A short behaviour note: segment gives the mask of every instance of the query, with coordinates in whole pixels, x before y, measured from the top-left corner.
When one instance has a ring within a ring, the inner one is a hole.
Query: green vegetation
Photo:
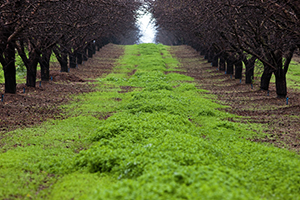
[[[4,83],[5,79],[4,81],[4,73],[2,65],[0,63],[0,83]]]
[[[292,61],[290,65],[289,70],[287,74],[287,84],[289,88],[293,88],[298,89],[300,90],[300,63],[293,61]]]
[[[247,138],[264,136],[253,131],[257,127],[249,125],[230,122],[226,119],[236,117],[221,110],[225,107],[213,102],[211,96],[204,90],[197,89],[191,77],[169,72],[178,71],[179,63],[169,54],[167,46],[151,44],[126,46],[125,55],[120,61],[114,72],[99,80],[98,92],[77,96],[72,104],[63,107],[73,116],[63,120],[50,121],[39,127],[14,131],[1,141],[3,145],[0,156],[0,199],[14,198],[53,199],[168,199],[300,199],[300,156],[286,150],[251,142]]]

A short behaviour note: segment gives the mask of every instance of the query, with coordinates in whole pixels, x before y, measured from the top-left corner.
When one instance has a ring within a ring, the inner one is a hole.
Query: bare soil
[[[275,87],[275,83],[271,83],[269,92],[260,90],[260,82],[257,77],[254,79],[253,90],[250,85],[244,83],[245,78],[240,84],[240,80],[236,80],[229,75],[226,75],[224,71],[219,71],[209,63],[193,49],[188,46],[175,46],[171,48],[171,53],[178,58],[181,63],[183,68],[187,70],[186,75],[193,77],[201,89],[205,89],[216,96],[218,102],[229,106],[226,111],[243,117],[240,119],[230,119],[228,120],[249,123],[255,123],[264,124],[266,129],[267,137],[260,139],[251,139],[256,142],[264,142],[271,143],[278,147],[300,152],[300,125],[299,121],[300,117],[300,91],[289,88],[288,93],[289,100],[286,106],[286,99],[277,98]],[[300,61],[296,57],[296,61]]]
[[[74,69],[70,69],[70,73],[61,73],[59,64],[55,63],[50,66],[50,75],[53,80],[48,82],[43,82],[37,81],[35,89],[28,87],[24,84],[17,85],[17,94],[4,94],[3,103],[0,99],[0,139],[8,132],[20,128],[33,126],[49,119],[63,118],[61,114],[64,112],[57,107],[60,105],[65,104],[72,99],[73,94],[87,93],[95,90],[95,85],[87,83],[89,82],[94,82],[96,78],[100,77],[110,72],[114,66],[117,59],[123,54],[124,50],[121,46],[110,44],[108,44],[101,49],[91,58],[83,64]],[[3,95],[4,87],[3,83],[0,87],[0,91]],[[40,72],[36,78],[40,79]]]

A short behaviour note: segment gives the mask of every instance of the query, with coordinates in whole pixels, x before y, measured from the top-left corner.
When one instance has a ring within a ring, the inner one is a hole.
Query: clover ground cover
[[[41,127],[15,131],[15,137],[6,139],[0,158],[0,196],[7,198],[20,197],[42,199],[208,199],[300,199],[300,156],[292,152],[252,142],[246,139],[258,135],[248,125],[229,122],[227,118],[236,117],[221,110],[225,107],[213,102],[212,97],[205,90],[197,89],[193,79],[171,71],[179,71],[179,63],[169,54],[167,46],[151,44],[127,46],[124,54],[114,72],[99,80],[99,91],[79,96],[72,104],[63,107],[75,116],[66,119],[48,122]],[[102,116],[110,116],[104,121]],[[16,142],[21,145],[15,147]]]

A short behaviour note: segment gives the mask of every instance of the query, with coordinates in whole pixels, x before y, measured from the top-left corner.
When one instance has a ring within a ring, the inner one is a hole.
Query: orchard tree
[[[92,0],[88,1],[80,0],[73,1],[65,0],[58,1],[48,0],[14,0],[10,1],[2,0],[0,8],[0,23],[1,27],[0,32],[0,61],[3,67],[5,78],[5,93],[16,93],[15,50],[17,48],[18,53],[22,59],[27,70],[26,86],[36,87],[36,80],[37,66],[40,62],[42,80],[49,80],[49,65],[50,57],[53,51],[57,57],[61,65],[61,72],[68,72],[68,54],[69,56],[70,67],[76,67],[76,62],[82,63],[82,60],[87,60],[87,50],[90,58],[96,50],[109,42],[119,42],[121,38],[125,38],[127,31],[133,33],[135,29],[136,10],[140,7],[140,3],[134,0]]]
[[[254,75],[254,64],[256,60],[260,60],[264,66],[264,71],[261,80],[261,89],[268,90],[271,76],[274,72],[276,79],[276,90],[278,97],[284,97],[287,95],[286,82],[286,74],[294,52],[299,45],[299,1],[280,1],[269,0],[263,1],[255,0],[251,1],[233,0],[218,0],[180,1],[168,0],[152,1],[148,1],[150,10],[155,18],[160,29],[163,29],[174,33],[185,42],[204,54],[206,59],[221,70],[225,70],[232,74],[234,64],[236,67],[236,78],[241,78],[240,74],[241,70],[241,60],[246,65],[246,83],[251,83]]]

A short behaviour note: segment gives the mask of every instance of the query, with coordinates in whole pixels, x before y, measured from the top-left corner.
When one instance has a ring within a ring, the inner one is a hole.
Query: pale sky
[[[142,16],[138,19],[137,23],[140,28],[140,34],[142,35],[139,41],[139,43],[155,43],[156,31],[155,26],[153,21],[151,21],[151,15],[152,14],[148,13]]]

